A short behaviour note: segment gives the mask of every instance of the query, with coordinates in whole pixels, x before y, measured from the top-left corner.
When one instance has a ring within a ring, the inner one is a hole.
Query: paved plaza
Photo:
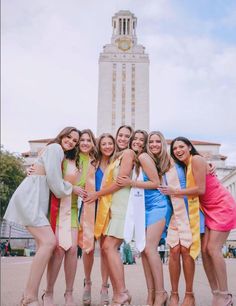
[[[19,301],[26,281],[32,259],[31,257],[3,257],[1,260],[1,306],[15,306],[19,305]],[[146,293],[146,287],[141,262],[140,258],[135,265],[125,265],[125,271],[127,287],[132,295],[132,305],[145,305]],[[211,297],[209,288],[205,274],[201,263],[197,263],[196,268],[196,273],[194,285],[197,304],[195,306],[210,306]],[[99,306],[99,292],[101,284],[99,265],[99,257],[95,257],[94,266],[92,276],[92,306]],[[78,266],[74,289],[74,295],[78,306],[82,305],[83,269],[82,259],[78,259]],[[229,287],[234,296],[234,300],[236,303],[236,259],[227,259],[227,267],[229,279]],[[63,294],[65,289],[64,278],[64,272],[62,268],[56,284],[55,291],[55,301],[58,306],[63,306],[64,299]],[[168,266],[164,264],[164,274],[166,290],[170,291],[170,287],[168,271]],[[181,278],[180,285],[180,295],[182,300],[184,293],[184,283],[183,278]],[[39,292],[42,293],[45,286],[45,275]]]

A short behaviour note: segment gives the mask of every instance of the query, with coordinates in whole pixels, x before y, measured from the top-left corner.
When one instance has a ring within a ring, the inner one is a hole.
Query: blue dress
[[[168,196],[167,196],[163,194],[157,189],[146,189],[144,190],[145,198],[145,226],[147,227],[163,219],[167,220],[166,221],[166,223],[169,219],[169,215],[170,215],[168,206],[170,205]],[[143,175],[144,181],[150,181],[145,172],[143,172]]]
[[[186,187],[186,176],[185,171],[183,167],[176,163],[175,165],[177,172],[180,184],[181,189],[185,189]],[[205,217],[202,211],[200,210],[199,209],[200,219],[200,232],[201,234],[205,232]],[[187,212],[188,212],[188,199],[185,195],[184,197],[184,200]]]

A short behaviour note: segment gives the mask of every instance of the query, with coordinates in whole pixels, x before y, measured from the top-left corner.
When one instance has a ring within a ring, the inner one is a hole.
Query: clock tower
[[[142,129],[149,130],[149,58],[145,51],[145,47],[137,43],[136,29],[137,23],[137,18],[130,11],[122,10],[115,14],[112,18],[112,22],[113,32],[110,44],[105,45],[99,59],[99,81],[97,123],[97,136],[104,132],[109,132],[114,134],[119,126],[125,124],[130,125],[135,129]]]

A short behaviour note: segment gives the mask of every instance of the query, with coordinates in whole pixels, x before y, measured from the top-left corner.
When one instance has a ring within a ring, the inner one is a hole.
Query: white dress
[[[52,191],[56,197],[61,198],[70,195],[72,192],[72,184],[63,180],[62,177],[62,170],[61,165],[64,158],[64,153],[61,146],[56,143],[54,143],[47,146],[40,157],[34,163],[44,169],[45,175],[32,175],[25,178],[15,191],[9,203],[6,211],[4,217],[7,221],[12,222],[26,226],[32,226],[37,227],[49,225],[49,222],[47,217],[49,205],[49,192]]]

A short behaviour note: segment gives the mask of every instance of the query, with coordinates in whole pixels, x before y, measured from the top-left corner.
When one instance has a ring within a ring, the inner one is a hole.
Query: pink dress
[[[205,214],[205,224],[209,229],[219,231],[229,231],[236,228],[236,203],[232,196],[229,192],[219,181],[215,176],[208,174],[206,177],[206,190],[205,194],[199,197],[202,208]]]

